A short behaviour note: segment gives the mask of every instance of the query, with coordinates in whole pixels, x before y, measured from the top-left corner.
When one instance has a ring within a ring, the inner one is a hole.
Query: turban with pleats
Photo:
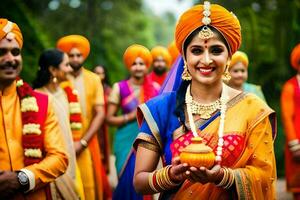
[[[69,35],[59,39],[57,43],[57,48],[64,52],[68,54],[73,48],[77,48],[82,54],[82,56],[83,56],[85,60],[89,54],[90,50],[90,44],[88,40],[88,39],[83,36],[79,35]]]
[[[229,51],[230,55],[236,52],[240,46],[241,42],[241,29],[239,21],[235,15],[227,10],[223,7],[219,5],[215,4],[210,4],[210,17],[211,21],[208,25],[213,27],[219,31],[223,35],[226,40],[228,44],[230,49]],[[176,26],[175,35],[176,45],[181,54],[183,50],[183,45],[188,36],[195,30],[199,27],[204,25],[202,21],[204,15],[203,13],[204,9],[204,5],[196,5],[191,8],[182,14]]]
[[[123,56],[123,60],[127,68],[130,69],[133,64],[138,57],[142,58],[144,62],[147,67],[148,68],[149,68],[152,62],[152,57],[150,51],[145,47],[141,45],[137,44],[134,44],[130,46],[125,50],[125,52]]]
[[[16,40],[19,45],[21,49],[23,45],[23,39],[21,31],[16,23],[11,22],[4,18],[0,18],[0,40],[1,40],[6,37],[10,37],[16,39]]]
[[[235,65],[239,62],[243,63],[243,64],[247,69],[248,67],[249,62],[248,57],[246,54],[246,53],[239,51],[235,52],[232,56],[231,61],[229,67],[229,69]]]
[[[293,48],[290,59],[291,64],[294,69],[299,70],[300,62],[300,43],[295,47]]]
[[[155,46],[155,47],[151,49],[151,53],[153,60],[154,60],[161,56],[164,60],[166,63],[167,67],[170,67],[172,60],[171,56],[167,48],[166,48],[162,46]]]

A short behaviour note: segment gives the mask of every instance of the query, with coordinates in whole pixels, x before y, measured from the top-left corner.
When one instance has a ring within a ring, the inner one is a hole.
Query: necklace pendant
[[[203,119],[208,119],[212,116],[208,113],[206,112],[204,113],[199,116]]]

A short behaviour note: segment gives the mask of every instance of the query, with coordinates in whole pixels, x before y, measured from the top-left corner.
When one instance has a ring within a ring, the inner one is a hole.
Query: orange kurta
[[[287,189],[292,192],[296,193],[300,193],[300,163],[293,161],[292,154],[288,146],[289,142],[296,139],[300,140],[300,118],[299,114],[300,110],[300,88],[296,77],[293,77],[285,83],[282,89],[281,99],[282,119],[283,124],[286,137],[285,160],[285,165],[287,185]]]
[[[46,199],[44,191],[41,187],[52,181],[65,172],[68,164],[68,160],[63,141],[63,138],[50,101],[48,104],[47,117],[44,126],[44,146],[47,153],[44,159],[38,163],[24,167],[23,159],[24,160],[22,141],[22,125],[20,105],[20,101],[16,91],[16,85],[15,83],[10,86],[0,93],[0,105],[1,103],[0,113],[0,170],[19,170],[23,168],[27,169],[33,172],[35,176],[35,191],[25,195],[27,199],[35,200],[36,199],[41,200]]]
[[[101,155],[98,140],[96,132],[95,134],[89,142],[89,148],[87,148],[78,156],[77,160],[80,170],[82,178],[85,194],[85,199],[96,199],[94,198],[102,199],[103,193],[102,189],[103,187],[103,181],[101,177],[103,175],[100,173],[104,171],[101,160]],[[94,116],[94,112],[93,108],[97,105],[104,105],[104,101],[103,88],[99,79],[97,75],[83,68],[81,73],[77,78],[72,77],[71,81],[79,94],[79,98],[81,106],[83,119],[83,135],[87,131]]]

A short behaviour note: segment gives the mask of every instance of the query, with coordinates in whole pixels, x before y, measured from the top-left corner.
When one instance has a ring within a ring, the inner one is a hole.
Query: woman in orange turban
[[[238,49],[241,43],[241,28],[237,17],[220,5],[212,4],[206,1],[203,5],[196,5],[182,14],[177,24],[175,34],[175,42],[182,56],[177,72],[182,72],[182,80],[179,87],[175,91],[162,94],[139,106],[137,115],[140,126],[140,133],[134,143],[136,151],[136,160],[134,180],[135,191],[145,194],[161,193],[161,199],[208,199],[212,200],[223,199],[275,199],[276,170],[273,143],[274,135],[276,131],[273,127],[274,111],[256,96],[251,94],[247,94],[229,87],[223,84],[222,76],[226,73],[231,57]],[[202,145],[193,148],[195,144],[189,145],[196,140],[202,140]],[[157,170],[157,163],[161,157],[164,167]],[[194,159],[203,161],[195,163]],[[188,155],[184,157],[183,150]]]
[[[300,175],[300,114],[299,116],[300,110],[300,43],[292,50],[291,57],[291,65],[297,72],[296,76],[293,77],[286,82],[283,86],[281,96],[281,106],[282,120],[286,137],[285,156],[285,166],[287,186],[287,190],[294,194],[294,199],[300,199],[300,183],[299,179]]]
[[[143,103],[158,94],[158,90],[152,80],[146,76],[148,69],[151,65],[152,61],[152,57],[150,51],[142,45],[134,44],[127,48],[123,56],[124,63],[130,72],[130,77],[114,84],[108,100],[107,117],[106,116],[107,121],[110,125],[119,126],[114,138],[114,153],[116,157],[116,163],[115,163],[119,180],[118,184],[113,195],[113,199],[128,199],[132,200],[143,199],[143,196],[136,193],[132,184],[134,167],[135,155],[132,148],[132,144],[138,133],[138,125],[136,119],[136,109],[139,104]],[[118,110],[121,110],[122,114],[118,114]]]
[[[261,89],[261,86],[249,83],[246,82],[248,78],[248,68],[249,62],[247,54],[241,51],[238,51],[233,54],[228,70],[231,77],[227,82],[229,86],[235,89],[256,94],[260,98],[265,101],[265,99],[263,93]]]

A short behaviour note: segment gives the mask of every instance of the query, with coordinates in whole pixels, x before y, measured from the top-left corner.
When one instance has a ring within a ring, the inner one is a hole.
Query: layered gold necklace
[[[209,119],[213,113],[217,110],[221,108],[221,103],[220,99],[218,99],[214,102],[209,104],[203,104],[199,103],[193,99],[190,93],[191,92],[187,92],[188,98],[191,99],[191,104],[190,102],[191,108],[192,115],[193,114],[201,115],[199,116],[203,119]]]

